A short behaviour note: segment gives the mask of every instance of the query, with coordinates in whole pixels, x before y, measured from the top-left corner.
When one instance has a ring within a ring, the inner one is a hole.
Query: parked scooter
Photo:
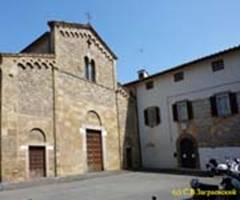
[[[218,164],[217,160],[212,158],[213,159],[210,159],[206,165],[207,170],[212,174],[210,175],[218,175],[219,173],[219,172],[217,168],[219,164]]]
[[[197,179],[192,179],[190,184],[193,191],[194,191],[194,195],[188,200],[240,200],[240,176],[239,159],[228,159],[225,163],[217,164],[217,162],[213,161],[211,161],[212,166],[207,168],[213,172],[218,172],[224,174],[224,176],[222,179],[221,183],[218,185],[208,184],[202,183]],[[214,168],[210,167],[215,167],[215,170]]]
[[[230,170],[232,172],[240,174],[240,158],[233,158],[235,159],[226,158],[226,161],[223,163],[218,163],[216,159],[210,159],[208,163],[206,165],[207,170],[212,174],[210,175],[219,175],[225,172],[227,171],[225,170]]]
[[[228,159],[227,158],[226,163],[231,172],[238,174],[240,174],[240,159],[239,158],[235,158],[233,159]]]

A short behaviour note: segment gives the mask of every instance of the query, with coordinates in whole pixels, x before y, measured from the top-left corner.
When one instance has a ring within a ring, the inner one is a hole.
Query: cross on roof
[[[85,14],[87,19],[87,23],[90,23],[92,19],[92,17],[90,13],[88,12],[86,13]]]

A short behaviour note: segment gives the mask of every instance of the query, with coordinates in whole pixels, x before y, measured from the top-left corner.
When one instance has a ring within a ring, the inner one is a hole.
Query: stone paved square
[[[175,197],[170,193],[174,189],[185,188],[189,186],[189,182],[194,176],[180,175],[172,175],[156,173],[138,172],[127,172],[104,177],[97,177],[85,180],[69,182],[67,183],[58,183],[13,190],[8,190],[0,192],[0,199],[3,200],[150,200],[153,195],[157,196],[157,200],[165,200],[182,199],[185,197]],[[209,183],[218,183],[220,178],[205,178],[201,177],[200,180]]]

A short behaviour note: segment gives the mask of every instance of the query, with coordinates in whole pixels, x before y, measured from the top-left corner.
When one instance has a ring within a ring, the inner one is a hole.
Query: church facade
[[[137,113],[134,99],[116,81],[116,56],[98,34],[91,25],[87,25],[54,21],[48,23],[50,29],[18,54],[0,53],[1,81],[1,115],[0,176],[2,182],[9,182],[22,181],[44,177],[64,176],[80,174],[93,171],[116,170],[123,168],[137,168],[140,164],[140,157],[136,118]]]

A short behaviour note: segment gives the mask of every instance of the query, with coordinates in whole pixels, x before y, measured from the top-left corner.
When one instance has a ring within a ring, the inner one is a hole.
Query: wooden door
[[[31,146],[33,147],[29,147],[29,164],[30,178],[34,178],[45,177],[46,175],[46,166],[45,158],[46,160],[45,153],[45,147],[39,147]]]
[[[102,151],[102,144],[101,133],[100,131],[88,130],[87,133],[87,156],[88,170],[91,172],[98,171],[102,171],[103,169]]]
[[[196,168],[197,158],[197,151],[195,147],[194,146],[193,141],[187,138],[185,138],[181,140],[180,145],[180,149],[181,163],[181,167],[186,168]]]
[[[126,159],[127,169],[132,169],[132,148],[131,147],[127,147],[126,150]]]

